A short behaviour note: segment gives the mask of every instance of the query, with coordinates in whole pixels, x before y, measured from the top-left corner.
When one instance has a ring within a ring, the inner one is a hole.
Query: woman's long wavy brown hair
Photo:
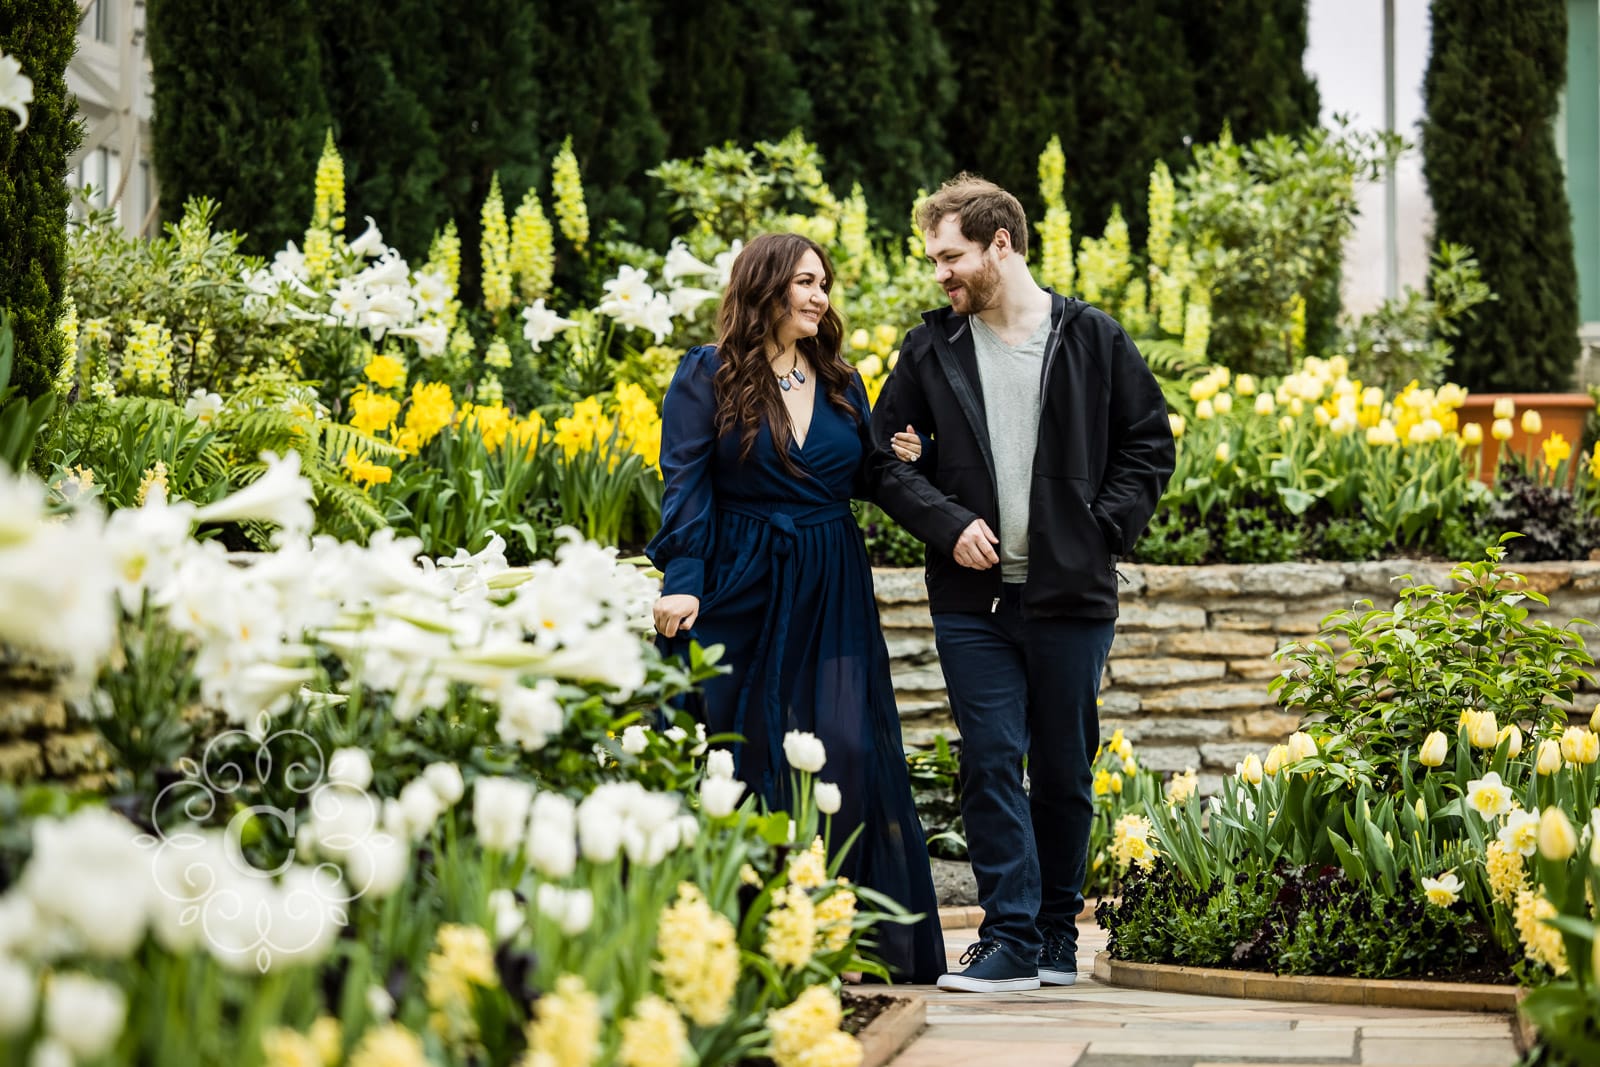
[[[792,439],[792,425],[769,359],[769,348],[777,347],[778,325],[790,314],[789,287],[798,265],[807,250],[816,253],[824,268],[823,290],[831,293],[835,273],[824,248],[800,234],[781,233],[761,235],[746,245],[735,260],[717,318],[719,368],[713,377],[717,401],[715,424],[719,435],[737,427],[740,434],[740,459],[748,459],[763,421],[771,428],[781,464],[790,474],[801,475],[786,444]],[[808,361],[829,402],[859,421],[863,417],[845,397],[854,372],[842,355],[844,324],[830,302],[815,336],[801,338],[797,346]]]

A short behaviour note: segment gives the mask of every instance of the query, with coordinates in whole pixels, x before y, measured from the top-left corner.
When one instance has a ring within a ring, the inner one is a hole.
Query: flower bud
[[[1446,758],[1448,750],[1448,740],[1444,732],[1436,730],[1429,734],[1423,744],[1418,759],[1421,764],[1430,767],[1437,767],[1442,765]]]

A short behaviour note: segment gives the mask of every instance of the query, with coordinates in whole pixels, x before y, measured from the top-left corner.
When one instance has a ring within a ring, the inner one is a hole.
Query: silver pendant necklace
[[[776,375],[781,389],[787,393],[794,385],[804,385],[807,376],[798,368],[798,353],[796,352],[790,371]]]

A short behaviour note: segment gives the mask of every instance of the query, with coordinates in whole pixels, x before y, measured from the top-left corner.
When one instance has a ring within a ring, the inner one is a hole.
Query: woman
[[[862,833],[845,858],[844,873],[926,917],[914,926],[882,925],[876,949],[900,980],[931,983],[946,969],[927,852],[909,785],[889,667],[863,542],[848,501],[861,494],[870,444],[867,400],[860,378],[841,356],[842,323],[828,301],[833,275],[823,248],[799,234],[770,234],[755,239],[737,256],[718,316],[718,345],[697,347],[685,354],[663,404],[661,467],[665,480],[661,530],[645,551],[665,575],[654,622],[670,647],[723,645],[730,672],[705,683],[702,708],[709,733],[735,733],[746,740],[733,748],[738,776],[775,807],[786,805],[790,773],[781,742],[789,730],[811,731],[823,741],[828,757],[820,778],[839,784],[845,801],[834,819],[833,840],[842,842],[859,824]],[[913,433],[895,442],[901,459],[915,459],[921,449]]]

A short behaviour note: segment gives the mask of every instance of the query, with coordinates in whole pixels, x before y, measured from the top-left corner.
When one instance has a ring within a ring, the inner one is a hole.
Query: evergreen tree
[[[650,244],[666,244],[665,214],[658,204],[646,171],[664,158],[669,139],[654,111],[653,91],[659,84],[651,38],[651,0],[594,0],[584,3],[543,0],[537,7],[537,35],[530,53],[542,82],[538,108],[520,117],[535,124],[544,144],[546,163],[568,135],[582,167],[591,218],[615,221],[623,236]],[[507,190],[520,190],[527,185],[501,176]]]
[[[57,326],[63,310],[69,192],[65,183],[68,157],[81,142],[82,133],[66,83],[66,69],[75,50],[78,13],[76,0],[0,0],[0,53],[14,57],[34,86],[27,127],[18,130],[14,113],[0,110],[0,307],[10,315],[16,354],[10,383],[28,397],[48,392],[65,356],[64,339]]]
[[[818,144],[828,162],[828,177],[838,191],[847,191],[858,181],[883,220],[899,224],[919,187],[935,185],[948,175],[952,163],[950,134],[944,122],[955,86],[949,72],[951,61],[935,18],[935,0],[822,0],[812,6],[813,30],[805,37],[801,61],[802,84],[812,93],[812,119],[806,133]]]
[[[345,163],[349,233],[353,237],[364,229],[363,216],[372,216],[388,242],[414,258],[424,254],[432,235],[448,218],[462,218],[475,213],[475,207],[449,200],[446,184],[449,169],[440,151],[439,116],[433,112],[446,101],[445,73],[447,57],[441,52],[441,20],[434,0],[395,0],[381,7],[356,0],[324,0],[318,11],[318,34],[322,46],[325,91],[334,126],[334,137]]]
[[[323,70],[313,0],[279,0],[266,4],[219,0],[149,0],[147,11],[148,47],[153,69],[152,147],[167,218],[177,216],[187,198],[205,195],[219,200],[218,226],[247,234],[246,249],[266,253],[302,237],[311,209],[316,162],[332,119],[323,85]]]
[[[1314,80],[1305,71],[1303,61],[1308,39],[1307,0],[1168,0],[1168,8],[1181,20],[1188,62],[1193,71],[1196,106],[1195,140],[1206,142],[1217,139],[1225,123],[1229,125],[1237,142],[1246,143],[1270,133],[1296,133],[1318,123],[1320,100]]]
[[[714,4],[698,0],[655,0],[651,18],[657,82],[652,98],[654,110],[667,138],[666,158],[697,157],[705,148],[731,141],[747,146],[759,140],[778,140],[795,128],[811,131],[813,87],[802,83],[795,45],[811,31],[812,12],[794,4],[774,4],[766,0],[726,0]]]
[[[1043,204],[1038,193],[1037,158],[1053,134],[1062,133],[1075,106],[1075,85],[1060,69],[1057,47],[1062,23],[1057,11],[1073,5],[1033,0],[987,7],[958,0],[940,0],[936,20],[943,31],[949,54],[949,69],[958,81],[941,137],[953,155],[952,169],[975,172],[1005,187],[1020,198],[1031,220],[1042,218]],[[1070,162],[1075,150],[1062,139]]]
[[[1433,0],[1432,49],[1424,83],[1426,115],[1423,126],[1424,171],[1435,211],[1435,241],[1466,244],[1476,252],[1485,281],[1499,299],[1461,327],[1451,377],[1471,390],[1563,390],[1569,386],[1578,343],[1577,286],[1571,216],[1555,140],[1554,120],[1565,79],[1567,18],[1564,0]]]
[[[1182,27],[1168,12],[1167,0],[1082,0],[1074,5],[1057,5],[1076,16],[1057,31],[1060,68],[1074,88],[1073,107],[1059,128],[1066,159],[1065,197],[1079,233],[1100,235],[1114,207],[1121,205],[1135,249],[1143,246],[1146,232],[1149,174],[1159,158],[1175,170],[1182,170],[1189,160],[1186,139],[1194,130],[1194,81],[1183,59]]]

